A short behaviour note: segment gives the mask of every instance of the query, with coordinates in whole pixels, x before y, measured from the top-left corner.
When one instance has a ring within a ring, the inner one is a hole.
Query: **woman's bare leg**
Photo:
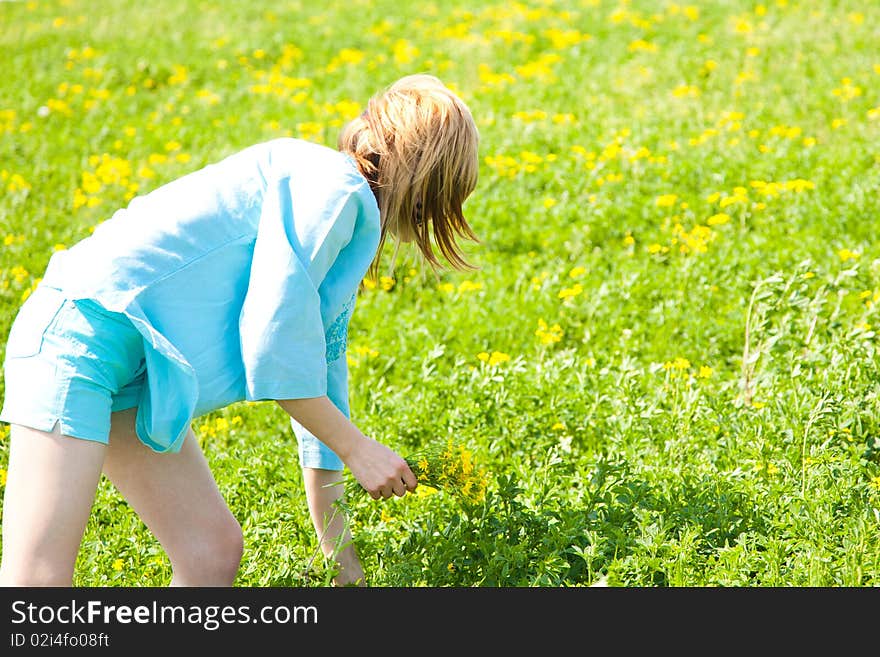
[[[311,518],[320,543],[320,547],[325,557],[334,559],[339,571],[334,579],[335,586],[365,585],[364,573],[349,532],[345,515],[335,504],[344,494],[341,472],[312,468],[303,468],[303,477]]]
[[[52,433],[12,424],[2,520],[3,550],[0,571],[0,584],[7,586],[71,586],[76,559],[94,500],[107,448],[101,443],[63,436],[57,426]]]
[[[169,557],[173,572],[171,586],[231,586],[237,574],[243,551],[242,530],[219,491],[206,459],[191,429],[178,453],[157,453],[143,444],[135,434],[136,408],[112,413],[110,443],[104,465],[104,472],[161,544]]]

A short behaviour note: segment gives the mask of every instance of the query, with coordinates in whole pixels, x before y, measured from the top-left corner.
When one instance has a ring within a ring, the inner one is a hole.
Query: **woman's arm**
[[[364,435],[332,402],[326,395],[321,397],[281,400],[277,402],[287,413],[338,455],[361,485],[374,499],[389,498],[393,495],[402,496],[416,488],[417,480],[404,459],[386,446]]]

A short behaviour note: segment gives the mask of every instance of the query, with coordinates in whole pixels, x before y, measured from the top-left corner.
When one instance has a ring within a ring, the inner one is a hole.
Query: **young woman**
[[[404,496],[418,481],[399,454],[362,433],[349,419],[345,349],[347,330],[360,282],[378,264],[385,241],[413,242],[432,267],[441,266],[434,248],[453,268],[467,267],[457,240],[477,240],[462,212],[462,204],[476,186],[478,133],[468,107],[434,76],[416,75],[404,77],[370,99],[364,113],[344,127],[336,149],[294,139],[278,139],[250,147],[133,200],[75,246],[52,257],[41,282],[21,308],[10,330],[4,363],[5,397],[0,420],[11,424],[8,474],[4,498],[0,584],[71,586],[76,559],[102,472],[109,478],[166,550],[173,568],[172,585],[233,585],[243,552],[243,531],[222,497],[191,427],[193,418],[241,400],[274,400],[289,414],[297,440],[310,513],[324,553],[338,560],[337,584],[364,583],[363,571],[335,502],[342,495],[341,472],[345,465],[374,499]]]

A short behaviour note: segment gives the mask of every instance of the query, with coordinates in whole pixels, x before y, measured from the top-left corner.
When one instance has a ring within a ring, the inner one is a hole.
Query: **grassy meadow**
[[[369,96],[406,73],[432,72],[463,96],[482,133],[480,182],[464,209],[481,241],[467,246],[475,271],[431,273],[406,249],[365,285],[352,320],[348,351],[352,418],[362,430],[405,455],[451,438],[486,472],[486,494],[470,501],[429,489],[391,501],[350,500],[352,532],[372,586],[425,586],[875,586],[880,584],[880,386],[877,348],[880,323],[880,4],[848,0],[706,0],[683,4],[662,0],[552,0],[410,3],[391,1],[305,2],[32,0],[0,3],[0,241],[0,334],[5,338],[19,306],[38,282],[52,252],[73,244],[135,196],[256,142],[287,135],[334,145],[340,125],[360,112]],[[244,402],[196,419],[195,428],[223,493],[245,532],[245,553],[237,586],[328,586],[334,572],[319,554],[307,509],[293,434],[280,407]],[[86,586],[164,586],[172,574],[162,549],[110,483],[103,481],[84,540],[74,584]],[[5,482],[9,425],[0,425],[0,482]]]

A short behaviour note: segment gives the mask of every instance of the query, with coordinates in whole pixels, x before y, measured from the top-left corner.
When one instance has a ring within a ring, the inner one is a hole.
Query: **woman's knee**
[[[0,564],[0,586],[7,587],[71,587],[73,578],[73,565],[58,559],[51,555],[47,556],[33,553],[17,555],[10,551],[4,552],[2,564]]]
[[[233,515],[229,514],[227,518],[214,523],[199,532],[193,532],[190,536],[190,542],[184,553],[170,554],[174,575],[173,584],[182,585],[209,585],[230,586],[234,581],[239,569],[244,549],[243,530]]]
[[[219,570],[231,573],[233,579],[239,568],[243,556],[244,546],[243,530],[241,526],[231,513],[230,513],[222,529],[215,538],[215,546],[217,557],[216,565]]]

